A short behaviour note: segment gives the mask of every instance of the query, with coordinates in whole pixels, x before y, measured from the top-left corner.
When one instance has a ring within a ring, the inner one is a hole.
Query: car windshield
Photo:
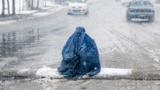
[[[84,0],[72,0],[69,2],[74,2],[83,3],[86,1]]]
[[[151,3],[147,1],[135,1],[130,4],[132,5],[136,5],[140,6],[147,5],[151,5]]]

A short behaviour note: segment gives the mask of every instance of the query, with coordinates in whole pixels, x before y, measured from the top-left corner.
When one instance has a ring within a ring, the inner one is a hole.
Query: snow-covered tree
[[[15,9],[15,0],[12,0],[12,15],[15,15],[16,14]]]
[[[8,11],[8,15],[10,15],[10,4],[9,0],[7,0]]]
[[[2,0],[2,11],[1,15],[4,16],[5,16],[5,0]]]

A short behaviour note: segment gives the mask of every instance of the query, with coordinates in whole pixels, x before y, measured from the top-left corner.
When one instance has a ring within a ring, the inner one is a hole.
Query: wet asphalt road
[[[39,68],[43,66],[43,65],[47,65],[56,68],[59,64],[61,60],[61,51],[65,43],[68,38],[74,31],[77,26],[84,26],[86,29],[86,33],[88,34],[96,41],[99,51],[102,67],[117,68],[148,68],[146,69],[155,68],[159,68],[160,52],[160,34],[159,27],[160,20],[158,17],[160,14],[159,5],[155,4],[156,17],[154,23],[142,22],[127,22],[125,16],[126,11],[126,7],[122,6],[120,2],[112,1],[100,0],[102,1],[93,0],[88,2],[89,6],[89,15],[85,16],[77,15],[73,15],[67,16],[67,9],[65,8],[55,13],[46,16],[40,17],[35,17],[35,16],[25,19],[23,19],[13,23],[0,25],[1,29],[1,32],[6,32],[26,30],[38,28],[42,36],[39,43],[35,42],[37,46],[35,50],[37,50],[41,54],[18,59],[18,60],[14,62],[22,62],[20,63],[13,63],[7,64],[5,68],[19,69],[24,68]],[[30,51],[34,52],[34,48],[30,48],[22,50],[24,52],[30,52]]]
[[[122,6],[120,2],[116,2],[113,0],[108,1],[104,0],[92,0],[92,2],[89,2],[89,16],[83,16],[76,15],[68,16],[67,13],[67,9],[65,8],[53,14],[47,16],[41,17],[35,17],[35,16],[24,19],[18,21],[13,23],[0,25],[1,32],[6,32],[28,30],[38,28],[42,36],[38,42],[34,42],[37,47],[33,47],[22,49],[21,51],[30,53],[39,52],[39,55],[31,55],[27,57],[20,57],[16,60],[8,60],[12,61],[4,65],[3,69],[17,69],[30,68],[36,69],[40,68],[44,65],[50,66],[56,68],[59,64],[61,60],[61,51],[65,43],[68,38],[74,31],[77,26],[83,26],[86,28],[86,32],[96,41],[99,51],[102,67],[115,68],[145,68],[149,69],[154,68],[159,68],[160,52],[160,48],[159,44],[160,38],[160,29],[159,31],[160,18],[158,17],[160,14],[160,5],[155,4],[156,16],[154,23],[138,22],[127,22],[125,17],[126,7]],[[102,90],[106,89],[111,90],[159,90],[160,82],[158,81],[121,80],[80,80],[76,81],[61,79],[63,80],[39,79],[38,80],[32,79],[22,80],[18,80],[0,81],[0,90]]]

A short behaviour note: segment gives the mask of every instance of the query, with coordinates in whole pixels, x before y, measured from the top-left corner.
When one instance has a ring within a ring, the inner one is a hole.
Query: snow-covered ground
[[[34,19],[30,19],[25,22],[21,21],[19,27],[19,22],[12,23],[16,27],[12,28],[8,27],[10,25],[1,25],[1,29],[18,30],[22,30],[29,27],[39,28],[43,36],[38,43],[34,42],[37,47],[22,49],[22,51],[27,54],[36,52],[40,52],[40,55],[35,55],[25,58],[25,60],[20,60],[23,62],[27,61],[27,64],[23,63],[14,67],[13,69],[24,68],[40,68],[44,65],[52,65],[53,68],[56,68],[61,59],[61,51],[65,43],[67,38],[72,34],[76,26],[83,26],[86,28],[86,32],[96,41],[99,51],[101,60],[102,67],[119,68],[156,68],[160,66],[158,64],[160,59],[159,54],[160,50],[159,49],[159,42],[156,41],[159,40],[159,32],[158,27],[160,20],[158,17],[160,12],[157,6],[155,7],[156,13],[156,20],[152,23],[126,22],[125,13],[126,7],[122,6],[121,3],[113,1],[107,2],[103,1],[99,2],[98,0],[94,0],[93,2],[89,1],[89,10],[90,14],[87,16],[67,16],[65,9],[53,15],[51,15],[47,11],[44,15],[48,16]],[[42,13],[35,13],[35,15],[39,16],[43,15]],[[94,13],[97,9],[99,13]],[[18,26],[17,28],[16,23],[18,23]],[[103,5],[105,9],[101,7]],[[35,61],[37,63],[31,63]]]
[[[54,13],[66,7],[61,5],[55,4],[56,3],[52,0],[40,0],[39,5],[39,9],[35,10],[37,9],[33,10],[27,9],[26,3],[25,0],[16,0],[16,14],[20,15],[32,15],[33,17],[37,17],[46,16],[52,13]],[[5,20],[5,19],[1,21],[0,20],[0,24],[7,24],[12,23],[17,21],[18,20],[13,18],[15,17],[9,17],[14,19],[10,19],[6,20],[8,19]],[[36,8],[37,2],[36,4],[36,0],[33,1],[35,2],[34,5]],[[8,12],[6,8],[5,13],[8,14]],[[10,6],[10,10],[12,11],[12,6]],[[1,11],[1,7],[0,8],[0,13]],[[12,3],[12,1],[9,2]],[[25,17],[28,18],[27,16]],[[1,1],[0,4],[1,5]],[[7,7],[7,5],[5,6]],[[12,13],[11,11],[10,13]],[[43,11],[40,11],[41,10]]]
[[[114,68],[102,68],[101,72],[97,75],[97,77],[102,78],[106,78],[106,76],[116,76],[114,75],[121,76],[127,76],[128,74],[128,76],[132,74],[132,69],[128,69]],[[36,75],[38,77],[53,78],[63,78],[63,76],[58,73],[57,69],[54,69],[49,67],[43,66],[43,67],[37,70]],[[21,72],[25,72],[27,70],[25,69],[23,70],[21,70]],[[86,78],[88,77],[83,77]]]
[[[15,0],[16,12],[18,14],[22,14],[29,10],[30,9],[26,6],[28,5],[27,0]],[[53,6],[54,5],[54,1],[52,0],[39,0],[39,8],[43,8],[47,6]],[[10,4],[10,10],[12,13],[12,0],[9,0]],[[33,3],[33,7],[36,7],[37,3],[37,0],[33,0],[34,2]],[[7,8],[8,8],[6,0],[5,0],[5,4],[6,12],[5,12],[7,15]],[[0,2],[0,6],[1,6],[2,6],[2,2]],[[2,7],[0,7],[0,11],[1,13]]]
[[[159,29],[160,21],[159,14],[160,16],[159,4],[155,4],[156,17],[154,23],[140,22],[127,22],[125,16],[126,7],[122,6],[120,2],[101,0],[94,0],[94,2],[89,2],[89,16],[80,16],[76,15],[68,16],[65,9],[52,15],[44,14],[48,17],[42,17],[38,19],[25,20],[25,22],[22,21],[10,24],[11,25],[15,26],[15,28],[10,28],[9,25],[0,25],[1,28],[5,30],[22,30],[25,28],[30,27],[39,28],[42,32],[42,36],[39,41],[41,43],[35,43],[36,47],[22,49],[22,51],[29,56],[27,57],[18,59],[20,63],[18,63],[15,59],[14,63],[9,64],[3,68],[20,70],[19,74],[20,73],[27,71],[30,69],[37,69],[37,76],[42,76],[49,77],[56,74],[54,72],[60,63],[62,58],[61,55],[61,51],[67,39],[74,31],[75,27],[80,26],[84,26],[86,29],[86,33],[90,35],[96,42],[99,50],[101,64],[105,71],[102,69],[101,73],[104,73],[112,75],[125,75],[130,73],[132,69],[160,69],[159,61],[160,63],[160,33]],[[91,88],[98,85],[102,83],[103,85],[107,85],[105,81],[92,80],[90,81],[80,81],[58,80],[53,80],[46,78],[35,81],[41,84],[44,90],[51,89],[55,87],[64,90],[65,86],[70,86],[69,90],[72,86],[74,87],[79,86],[86,85]],[[42,52],[38,55],[28,55],[35,52]],[[112,88],[109,90],[117,90]],[[113,82],[110,86],[114,85]],[[137,90],[136,88],[132,90]],[[126,88],[123,90],[127,90]],[[119,83],[116,84],[119,85]]]

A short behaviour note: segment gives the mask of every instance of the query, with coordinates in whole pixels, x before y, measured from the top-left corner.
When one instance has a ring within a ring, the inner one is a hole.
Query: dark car
[[[160,3],[160,0],[155,0],[156,3]]]
[[[133,19],[144,19],[150,22],[154,21],[155,13],[153,4],[148,0],[133,0],[132,3],[131,1],[127,7],[127,10],[126,17],[128,21],[131,21]]]

